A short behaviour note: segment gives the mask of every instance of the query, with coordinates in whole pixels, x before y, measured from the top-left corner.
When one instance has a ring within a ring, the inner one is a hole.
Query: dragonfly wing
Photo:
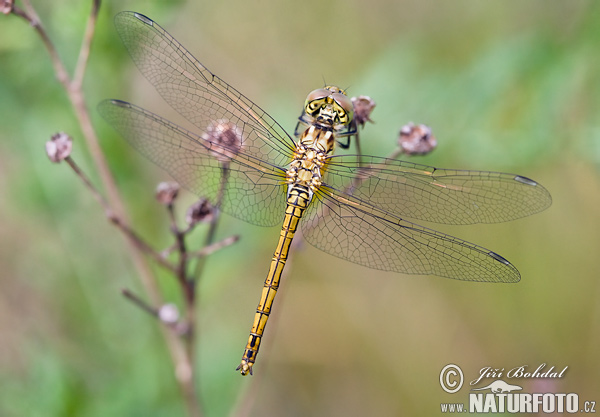
[[[368,204],[351,195],[339,192],[324,184],[314,195],[315,199],[305,214],[303,221],[303,234],[309,243],[330,254],[361,265],[376,269],[411,274],[428,274],[468,281],[497,282],[516,282],[520,280],[520,274],[515,267],[499,255],[484,248],[454,237],[408,222]]]
[[[322,181],[336,189],[345,191],[397,217],[449,224],[497,223],[512,220],[530,215],[543,210],[551,204],[551,196],[543,186],[528,178],[513,174],[493,172],[443,169],[390,159],[368,156],[362,156],[362,166],[356,155],[332,156]]]
[[[138,68],[170,106],[203,132],[216,120],[224,120],[234,123],[244,131],[246,154],[266,160],[275,165],[282,166],[289,163],[289,159],[295,147],[294,141],[276,121],[251,101],[211,72],[196,59],[175,39],[154,21],[143,15],[133,12],[121,12],[115,18],[115,25],[124,44]]]
[[[183,186],[199,196],[205,196],[214,202],[220,187],[223,170],[223,161],[228,161],[229,174],[221,208],[224,212],[248,222],[262,226],[273,226],[279,224],[285,208],[285,170],[246,153],[244,147],[234,149],[222,146],[186,130],[163,118],[134,105],[117,100],[105,100],[99,104],[98,109],[103,118],[117,130],[132,146],[149,159],[167,171]]]

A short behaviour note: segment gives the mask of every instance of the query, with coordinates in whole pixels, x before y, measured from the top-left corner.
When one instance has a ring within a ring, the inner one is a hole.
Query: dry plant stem
[[[189,416],[201,416],[201,412],[198,403],[194,381],[193,353],[194,345],[192,336],[188,335],[185,343],[165,326],[160,326],[175,365],[176,376],[184,397]],[[106,200],[98,191],[87,177],[70,156],[64,159],[81,180],[103,208],[110,221],[123,232],[130,244],[137,249],[136,253],[144,252],[151,256],[162,266],[172,272],[179,277],[180,269],[175,267],[149,246],[115,214]],[[157,311],[127,290],[123,290],[123,295],[140,307],[154,316],[158,316]],[[187,315],[188,325],[191,330],[193,323],[194,309],[187,307]],[[150,297],[155,305],[162,305],[162,301],[160,296],[157,292],[156,297]],[[185,288],[190,287],[186,284]]]
[[[26,11],[15,6],[12,10],[14,14],[23,18],[34,28],[41,38],[50,56],[54,69],[56,77],[65,90],[71,102],[95,164],[98,169],[102,183],[106,189],[111,206],[114,208],[115,214],[125,221],[123,205],[107,163],[92,125],[86,105],[82,89],[82,83],[87,65],[91,43],[93,38],[97,14],[100,4],[100,0],[94,0],[78,59],[75,78],[72,82],[67,71],[34,8],[29,0],[23,0]],[[135,247],[130,243],[129,247],[135,265],[139,272],[142,281],[153,302],[160,304],[161,298],[149,268]]]
[[[176,268],[146,243],[118,217],[114,215],[109,215],[109,220],[125,234],[129,238],[129,242],[133,245],[140,251],[145,253],[152,257],[159,265],[173,273],[177,272]]]
[[[169,247],[161,251],[161,255],[166,258],[167,257],[177,249],[177,245],[175,244],[174,244]]]
[[[398,147],[394,152],[387,157],[389,159],[396,159],[402,155],[403,153],[402,148],[400,147]]]
[[[193,382],[193,364],[187,350],[183,348],[181,343],[176,344],[173,342],[182,340],[178,338],[166,338],[173,360],[176,365],[175,373],[181,389],[184,398],[188,416],[193,417],[199,417],[202,416],[195,393],[195,386]],[[126,289],[122,289],[122,294],[140,308],[156,318],[160,317],[157,309],[149,305],[130,291]],[[163,334],[175,334],[165,327],[166,325],[160,325]]]
[[[208,256],[224,248],[233,244],[239,240],[239,235],[235,235],[226,238],[218,242],[209,245],[198,251],[191,253],[189,253],[188,257],[196,257],[200,258]]]
[[[175,217],[173,204],[168,204],[167,209],[169,214],[171,231],[176,239],[176,247],[179,254],[179,260],[175,269],[175,274],[182,288],[184,295],[188,312],[194,309],[195,296],[193,283],[187,277],[188,254],[185,239],[185,235],[190,229],[185,230],[183,231],[178,228]],[[192,319],[192,317],[188,317],[188,319]]]
[[[56,77],[63,87],[68,88],[69,80],[68,74],[54,46],[43,27],[37,14],[28,0],[23,0],[23,2],[27,11],[22,10],[16,6],[13,7],[12,13],[25,19],[34,29],[41,38],[50,56],[55,72]]]
[[[368,176],[360,175],[362,170],[359,170],[353,178],[351,183],[344,191],[352,195],[352,190],[359,186],[363,182],[368,178]],[[399,156],[403,154],[402,148],[399,147],[393,151],[386,159],[389,160],[396,160]],[[359,153],[359,161],[363,158]],[[361,169],[365,167],[361,165]],[[371,167],[370,165],[366,167],[367,168]]]
[[[89,57],[91,46],[91,41],[94,35],[97,18],[98,13],[101,1],[99,0],[93,0],[92,9],[88,19],[85,32],[78,59],[71,84],[73,89],[77,90],[81,90]]]
[[[92,126],[82,89],[82,85],[88,60],[91,43],[94,35],[96,18],[100,4],[100,0],[94,0],[78,59],[74,79],[71,80],[67,71],[47,33],[44,29],[38,16],[29,0],[23,0],[26,12],[17,7],[13,7],[13,14],[22,17],[36,30],[49,54],[53,65],[56,77],[64,88],[70,100],[83,133],[90,152],[97,168],[103,185],[106,189],[109,201],[114,210],[114,215],[111,219],[116,218],[120,220],[115,225],[123,226],[126,221],[123,204],[103,153],[99,145],[98,138]],[[165,326],[160,326],[175,366],[176,378],[182,391],[188,415],[193,416],[201,416],[201,411],[196,397],[193,379],[193,363],[188,350],[183,346],[183,341]],[[152,272],[142,255],[142,250],[131,233],[126,233],[129,250],[141,280],[153,304],[162,305],[162,298],[153,277]],[[130,229],[121,227],[125,231]]]
[[[136,248],[152,257],[158,264],[176,274],[177,269],[153,249],[121,220],[114,212],[107,201],[99,192],[84,173],[75,162],[72,157],[68,156],[64,159],[82,181],[95,198],[103,208],[108,219],[126,235],[131,242]]]
[[[196,306],[195,288],[194,281],[188,278],[187,273],[188,262],[189,258],[185,238],[186,234],[194,228],[191,226],[185,230],[180,230],[177,225],[173,203],[167,205],[167,209],[169,214],[171,231],[175,237],[176,241],[176,247],[179,254],[179,261],[176,268],[175,274],[183,292],[186,306],[185,315],[186,332],[183,339],[184,343],[185,356],[187,363],[186,368],[183,372],[183,375],[179,375],[180,369],[175,370],[179,376],[184,376],[187,381],[183,394],[187,398],[188,412],[192,415],[199,415],[200,411],[198,403],[196,399],[196,392],[197,388],[194,374],[194,370],[196,343],[195,319],[196,313],[195,304]],[[190,410],[189,406],[196,407]]]
[[[149,305],[136,295],[127,289],[122,289],[122,293],[125,297],[131,301],[137,306],[148,313],[158,319],[159,315],[158,309]]]
[[[222,175],[221,174],[220,184],[215,204],[216,211],[214,216],[210,223],[206,238],[204,244],[205,248],[213,244],[220,215],[220,209],[224,195],[228,180],[230,171],[228,163],[223,163],[221,167]],[[200,257],[196,265],[193,277],[195,278],[196,284],[201,276],[206,262],[205,257]]]
[[[123,219],[124,212],[122,203],[113,178],[110,172],[102,151],[99,146],[99,142],[91,123],[81,87],[85,71],[91,43],[93,38],[96,18],[100,4],[100,0],[94,0],[87,27],[78,60],[75,83],[71,81],[67,71],[47,33],[43,27],[35,10],[29,0],[23,0],[26,12],[14,6],[13,13],[27,20],[40,36],[50,56],[55,72],[56,77],[63,86],[68,95],[74,109],[83,133],[95,163],[99,171],[102,182],[107,191],[111,205],[114,209],[116,215]],[[152,300],[160,304],[160,296],[155,284],[151,277],[151,272],[134,246],[130,246],[131,252],[144,284]]]
[[[359,129],[357,126],[357,130],[355,136],[355,143],[357,155],[359,156],[359,163],[361,167],[362,165],[362,153],[360,143],[360,136]]]
[[[162,320],[160,316],[160,309],[150,305],[141,298],[134,293],[128,289],[125,288],[121,290],[122,295],[133,303],[133,304],[152,316],[157,319],[163,324],[171,328],[176,332],[180,332],[182,329],[177,325],[180,324],[176,321],[174,322],[166,321]]]
[[[92,126],[88,111],[86,106],[82,89],[82,84],[89,55],[90,48],[94,33],[96,18],[100,4],[100,0],[94,0],[93,5],[80,51],[74,79],[71,80],[65,67],[31,3],[27,0],[23,0],[26,11],[14,6],[13,13],[25,19],[34,28],[41,38],[50,56],[55,72],[56,77],[67,93],[73,107],[93,159],[97,167],[103,184],[107,191],[109,201],[116,212],[122,217],[124,213],[123,205],[103,153],[99,145],[98,139]]]

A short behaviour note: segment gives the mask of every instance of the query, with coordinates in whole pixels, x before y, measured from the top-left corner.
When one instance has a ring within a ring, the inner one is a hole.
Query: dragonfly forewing
[[[148,80],[171,107],[202,131],[206,130],[211,123],[220,119],[227,120],[239,126],[245,137],[245,153],[267,161],[275,165],[284,166],[290,163],[290,155],[295,147],[294,141],[278,123],[258,106],[211,72],[187,51],[182,45],[160,26],[149,18],[138,13],[130,12],[121,12],[115,18],[115,25],[124,44],[140,71]]]

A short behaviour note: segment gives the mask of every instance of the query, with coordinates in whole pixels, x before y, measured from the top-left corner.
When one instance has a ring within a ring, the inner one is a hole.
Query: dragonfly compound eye
[[[343,93],[335,93],[331,95],[335,104],[335,109],[338,115],[340,123],[345,125],[350,123],[353,117],[353,105],[351,99]]]
[[[321,99],[328,97],[332,93],[328,90],[323,88],[319,89],[317,89],[310,92],[307,97],[306,101],[309,102]]]
[[[326,100],[328,96],[330,96],[331,92],[325,89],[316,89],[309,93],[306,99],[305,106],[305,110],[307,114],[314,117],[319,110],[326,104]]]

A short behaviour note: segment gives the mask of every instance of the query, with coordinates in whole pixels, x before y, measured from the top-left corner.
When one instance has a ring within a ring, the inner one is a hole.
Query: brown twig
[[[177,245],[178,244],[174,243],[172,245],[168,247],[161,251],[161,255],[166,258],[167,257],[176,250],[177,250]]]
[[[142,252],[152,257],[159,265],[176,274],[177,269],[160,254],[153,249],[126,224],[122,220],[119,216],[116,215],[105,198],[100,193],[81,169],[75,162],[72,157],[69,156],[64,159],[89,190],[97,201],[103,207],[105,214],[112,224],[121,230],[135,247]]]
[[[159,253],[158,253],[152,248],[141,238],[132,230],[118,217],[113,216],[108,219],[117,227],[128,237],[130,242],[135,246],[142,252],[152,257],[155,262],[162,267],[174,273],[177,271],[176,267],[174,266]]]
[[[186,233],[192,230],[192,226],[185,230],[180,230],[175,219],[174,208],[173,204],[171,203],[167,205],[167,210],[169,214],[171,232],[174,236],[176,241],[175,245],[179,254],[179,258],[175,270],[175,274],[183,291],[188,311],[194,310],[195,295],[193,282],[189,280],[187,275],[188,253],[185,239]],[[189,315],[188,319],[191,323],[193,319],[193,315]],[[190,329],[192,327],[190,323]]]
[[[188,254],[189,257],[196,257],[200,258],[208,256],[218,251],[235,243],[239,240],[239,235],[235,235],[226,238],[218,242],[209,245],[198,251]]]
[[[159,308],[150,305],[140,297],[135,294],[131,291],[127,289],[122,289],[121,293],[135,305],[159,320],[163,323],[172,328],[179,334],[185,334],[187,329],[187,324],[179,322],[179,313],[176,306],[172,304],[168,304],[164,305]]]
[[[23,18],[34,28],[41,38],[48,52],[54,68],[56,78],[63,86],[73,107],[93,159],[97,167],[103,184],[107,191],[109,201],[119,215],[124,213],[123,205],[115,183],[103,153],[99,145],[98,138],[92,126],[88,111],[86,106],[82,89],[82,85],[94,31],[100,0],[94,0],[85,35],[79,54],[76,76],[72,81],[55,47],[43,26],[34,8],[28,0],[23,0],[26,11],[14,6],[12,13]]]
[[[110,221],[123,232],[128,239],[138,250],[151,256],[158,264],[171,271],[179,280],[186,296],[186,323],[182,326],[176,327],[177,333],[186,335],[185,344],[181,344],[181,339],[173,336],[173,332],[162,329],[175,365],[176,377],[180,385],[190,417],[202,415],[196,396],[196,387],[194,379],[193,365],[194,339],[191,334],[194,326],[194,318],[195,314],[193,286],[188,280],[184,280],[187,260],[184,238],[185,233],[192,228],[182,232],[177,229],[171,203],[169,204],[172,223],[178,242],[177,247],[179,251],[181,261],[177,268],[153,249],[132,230],[114,213],[109,204],[71,157],[67,155],[64,159],[82,181],[98,202],[103,208]],[[147,312],[158,317],[158,310],[147,304],[128,290],[122,290],[123,295]],[[179,331],[182,327],[185,331]]]
[[[398,147],[388,156],[387,155],[387,159],[391,159],[394,160],[400,157],[403,153],[403,152],[402,148]]]
[[[131,301],[137,306],[151,315],[157,318],[159,317],[159,313],[158,309],[149,305],[139,297],[127,289],[122,289],[121,291],[124,296]]]
[[[356,153],[357,153],[359,160],[359,165],[362,166],[362,154],[360,136],[360,132],[358,128],[357,128],[355,136],[354,134],[355,141]]]
[[[69,78],[68,73],[61,60],[56,49],[50,39],[47,33],[43,27],[39,18],[33,7],[28,0],[23,0],[26,10],[23,10],[14,5],[13,8],[12,13],[25,19],[38,34],[41,38],[50,56],[55,72],[57,80],[67,89],[69,88]]]
[[[214,217],[211,220],[204,244],[205,248],[213,244],[216,233],[216,229],[221,215],[220,210],[227,185],[230,172],[228,163],[224,162],[221,166],[221,175],[219,188],[214,207],[216,208]],[[195,268],[193,277],[194,277],[197,283],[201,276],[206,263],[206,258],[203,256],[199,258]]]
[[[95,26],[101,0],[94,0],[75,68],[74,77],[70,78],[68,72],[34,8],[29,0],[22,0],[25,10],[12,6],[12,13],[26,20],[37,32],[49,54],[57,80],[61,83],[69,98],[108,197],[108,203],[103,197],[80,172],[80,176],[89,188],[94,190],[95,197],[107,212],[107,216],[127,237],[128,248],[145,289],[154,305],[162,305],[162,298],[151,271],[142,254],[147,253],[152,255],[161,265],[171,269],[172,266],[159,255],[147,245],[128,227],[123,204],[104,155],[99,145],[99,141],[92,125],[82,88],[91,46],[95,31]],[[188,342],[184,347],[183,341],[168,328],[160,326],[175,367],[176,378],[182,391],[185,405],[190,416],[198,416],[202,415],[196,394],[193,375],[193,355]],[[74,170],[78,168],[71,159],[67,157],[67,161]]]
[[[431,128],[423,124],[416,125],[411,122],[401,128],[398,141],[398,146],[386,159],[384,164],[396,159],[402,155],[412,156],[419,155],[425,155],[433,151],[437,146],[437,140],[432,134]],[[358,170],[349,187],[344,191],[350,193],[364,181],[371,176],[371,164]]]
[[[91,43],[94,36],[97,17],[101,1],[99,0],[93,0],[92,6],[92,10],[87,21],[86,28],[77,63],[75,69],[72,83],[71,84],[73,89],[77,90],[81,89],[86,70],[91,48]]]
[[[186,357],[189,362],[189,368],[190,372],[187,376],[187,387],[188,391],[183,394],[188,398],[189,404],[198,408],[195,410],[189,410],[195,413],[200,412],[195,393],[197,388],[197,383],[194,372],[196,331],[195,326],[196,307],[195,284],[193,280],[189,279],[187,275],[188,255],[185,238],[187,232],[193,229],[192,225],[186,230],[182,231],[177,227],[174,214],[173,205],[169,204],[167,207],[170,214],[171,222],[171,230],[175,237],[179,256],[179,260],[175,275],[179,282],[184,295],[186,305],[184,343]]]

